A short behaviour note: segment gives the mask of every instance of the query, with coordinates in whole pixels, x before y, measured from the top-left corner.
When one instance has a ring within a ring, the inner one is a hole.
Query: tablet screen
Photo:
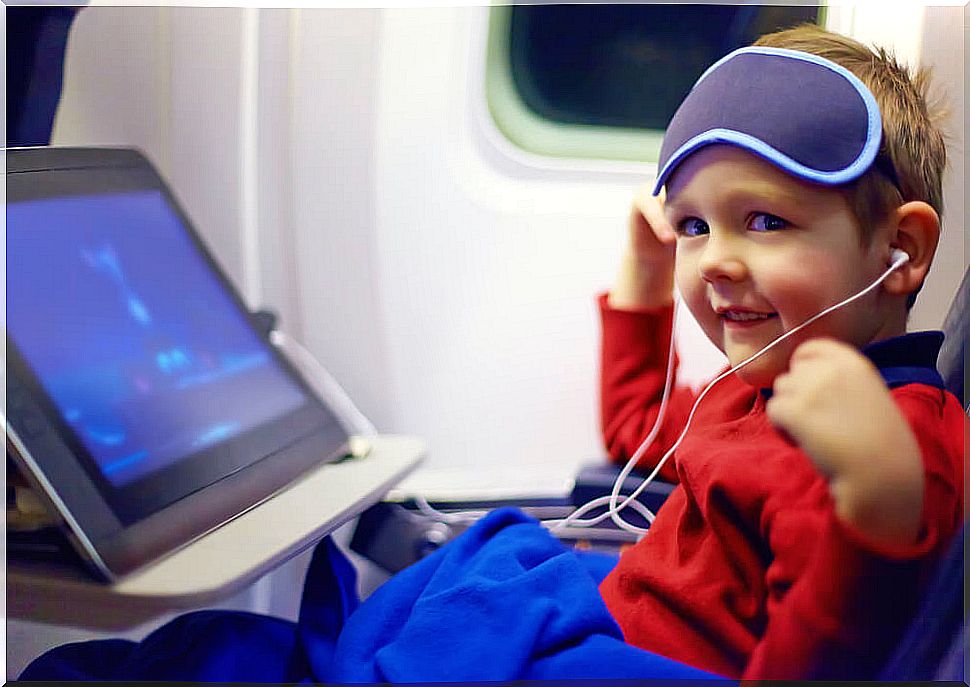
[[[51,399],[108,481],[117,486],[129,484],[189,456],[299,408],[307,401],[302,390],[288,378],[217,281],[160,190],[150,189],[108,194],[59,197],[13,203],[8,206],[7,258],[9,262],[7,310],[8,331]]]

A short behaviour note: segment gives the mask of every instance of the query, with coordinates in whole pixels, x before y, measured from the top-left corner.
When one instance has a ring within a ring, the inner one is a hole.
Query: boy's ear
[[[897,248],[906,252],[910,259],[885,280],[884,287],[891,293],[905,295],[915,292],[922,284],[929,270],[938,244],[940,231],[940,219],[935,210],[924,201],[910,201],[898,207],[893,216],[892,239],[890,249]]]

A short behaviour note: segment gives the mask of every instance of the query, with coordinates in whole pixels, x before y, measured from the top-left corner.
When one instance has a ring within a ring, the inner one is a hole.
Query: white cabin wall
[[[500,141],[484,110],[481,89],[487,8],[390,9],[384,13],[377,137],[377,277],[390,375],[386,389],[393,414],[382,428],[427,436],[432,448],[426,472],[444,474],[414,484],[463,488],[483,483],[510,488],[560,488],[580,463],[600,457],[596,380],[599,324],[593,296],[611,284],[625,233],[625,220],[634,185],[649,178],[650,169],[611,168],[583,163],[552,171]]]
[[[864,3],[843,14],[840,28],[862,42],[887,48],[902,62],[912,67],[928,67],[932,72],[930,98],[946,115],[941,123],[947,139],[948,166],[943,180],[944,208],[941,237],[933,265],[911,314],[908,326],[911,331],[940,328],[967,266],[965,219],[965,130],[966,54],[967,8],[956,6],[925,6],[921,3],[895,3],[890,6],[877,3]]]
[[[388,429],[393,411],[387,396],[389,374],[377,285],[380,279],[375,263],[376,203],[377,196],[375,163],[377,78],[381,11],[365,9],[303,9],[292,12],[291,138],[288,144],[291,180],[288,201],[294,244],[292,269],[298,313],[289,326],[344,387],[366,415],[382,430]]]
[[[71,28],[65,60],[63,86],[52,137],[53,145],[137,145],[147,153],[166,177],[170,168],[169,42],[167,38],[171,9],[162,7],[139,8],[98,7],[80,9]]]
[[[944,181],[944,207],[940,241],[931,271],[917,300],[909,324],[912,330],[940,328],[967,266],[966,197],[967,193],[965,149],[967,139],[965,102],[970,66],[966,45],[970,29],[970,6],[958,7],[927,7],[922,27],[919,64],[932,68],[932,93],[947,114],[943,124],[947,142],[948,166]]]

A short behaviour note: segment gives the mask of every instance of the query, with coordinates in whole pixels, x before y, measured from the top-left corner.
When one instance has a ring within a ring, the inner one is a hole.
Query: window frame
[[[627,127],[568,124],[550,120],[535,112],[524,102],[515,85],[510,62],[510,29],[513,9],[511,5],[489,7],[485,62],[485,101],[492,122],[500,134],[515,147],[526,152],[548,158],[657,164],[665,130]],[[831,17],[828,4],[821,3],[819,7],[819,26],[827,27]]]

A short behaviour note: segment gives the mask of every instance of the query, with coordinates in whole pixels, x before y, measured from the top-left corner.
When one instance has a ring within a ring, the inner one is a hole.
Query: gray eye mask
[[[795,176],[808,181],[828,185],[843,184],[859,177],[873,164],[879,150],[882,132],[880,111],[872,93],[854,74],[831,61],[811,54],[793,50],[759,47],[747,47],[735,51],[718,61],[703,74],[675,113],[666,131],[660,154],[659,171],[653,193],[657,195],[669,176],[686,157],[706,145],[724,143],[748,150]]]

